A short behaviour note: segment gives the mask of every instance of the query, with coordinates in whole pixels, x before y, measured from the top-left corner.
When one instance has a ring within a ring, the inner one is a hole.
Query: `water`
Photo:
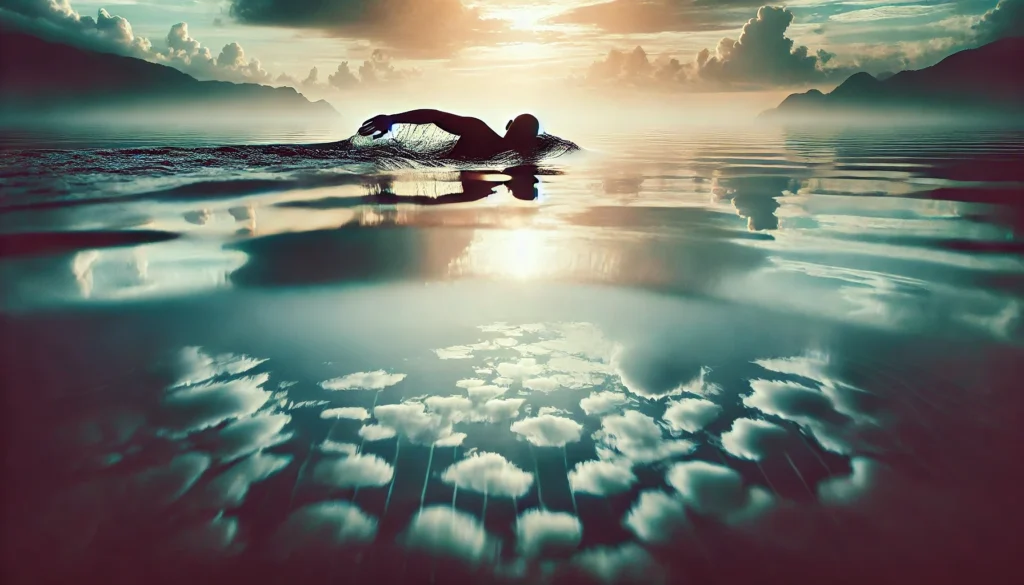
[[[337,150],[327,132],[259,135],[17,135],[0,151],[0,290],[5,428],[4,559],[17,582],[55,582],[85,575],[107,582],[282,580],[309,582],[618,582],[775,583],[1002,582],[1017,567],[1013,531],[1019,521],[1022,343],[1024,135],[1010,131],[663,130],[640,136],[571,134],[587,151],[545,160],[535,167],[444,168]]]

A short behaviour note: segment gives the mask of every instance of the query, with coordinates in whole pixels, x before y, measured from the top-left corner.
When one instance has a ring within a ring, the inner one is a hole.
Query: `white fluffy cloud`
[[[376,519],[366,514],[354,504],[342,501],[327,501],[307,505],[293,512],[280,527],[275,535],[274,554],[286,557],[290,554],[308,548],[334,547],[372,542],[377,534],[378,524]]]
[[[365,408],[357,407],[342,407],[338,408],[326,409],[320,413],[322,419],[337,419],[364,420],[369,418],[370,414]]]
[[[321,382],[320,386],[327,390],[380,390],[397,384],[406,378],[406,374],[385,372],[383,369],[371,372],[359,372]]]
[[[517,523],[517,542],[519,554],[525,557],[532,558],[546,556],[557,556],[578,547],[582,537],[582,526],[578,518],[567,513],[535,509],[524,511]]]
[[[696,445],[690,441],[668,439],[664,438],[661,428],[655,423],[654,419],[637,411],[627,410],[621,415],[606,416],[602,421],[602,428],[594,437],[619,452],[627,458],[637,463],[648,463],[692,452]]]
[[[568,443],[580,441],[583,426],[569,418],[546,414],[517,421],[511,425],[511,431],[521,436],[533,445],[541,447],[562,447]]]
[[[518,399],[510,398],[508,399],[497,399],[489,400],[480,407],[473,420],[480,422],[498,423],[512,419],[518,416],[519,410],[526,401],[523,399]]]
[[[586,415],[596,416],[608,413],[628,403],[628,397],[622,392],[602,391],[600,392],[595,392],[584,398],[580,402],[580,406]]]
[[[474,454],[450,466],[442,475],[442,480],[460,488],[497,496],[520,497],[526,494],[532,485],[534,478],[533,474],[522,470],[497,453],[482,452]]]
[[[496,370],[500,376],[515,380],[523,380],[529,378],[535,378],[545,372],[545,366],[538,363],[536,359],[532,358],[524,358],[514,362],[505,362],[497,365]]]
[[[673,431],[693,433],[701,430],[716,419],[723,408],[710,401],[701,399],[682,399],[682,400],[670,402],[663,417]]]
[[[359,436],[363,439],[371,442],[389,439],[394,437],[398,434],[395,429],[381,425],[371,424],[373,425],[364,425],[358,432]]]
[[[339,488],[349,488],[373,486],[377,487],[385,485],[393,479],[394,469],[389,463],[374,455],[354,454],[346,457],[334,458],[326,458],[316,464],[313,476],[317,482]]]
[[[605,496],[629,491],[637,481],[637,476],[633,473],[631,463],[627,461],[616,461],[596,460],[579,462],[568,475],[568,479],[571,489],[575,492]]]
[[[452,434],[452,421],[436,413],[428,412],[423,403],[411,401],[399,404],[377,406],[374,410],[374,416],[382,426],[393,429],[404,438],[416,444],[429,445],[448,437]]]
[[[434,555],[455,557],[472,563],[483,562],[493,559],[497,553],[497,540],[490,536],[477,519],[465,513],[446,506],[430,506],[421,510],[413,519],[410,525],[399,539],[409,548],[426,552]]]
[[[730,430],[722,434],[722,444],[726,451],[737,457],[752,460],[761,460],[773,453],[784,451],[788,433],[783,427],[765,421],[742,418],[734,421]]]

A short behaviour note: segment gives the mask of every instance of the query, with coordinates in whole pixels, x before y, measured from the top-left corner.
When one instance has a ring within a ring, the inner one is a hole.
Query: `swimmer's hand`
[[[357,133],[362,136],[372,136],[373,139],[378,139],[390,132],[391,128],[395,121],[393,116],[385,115],[378,115],[364,122]]]

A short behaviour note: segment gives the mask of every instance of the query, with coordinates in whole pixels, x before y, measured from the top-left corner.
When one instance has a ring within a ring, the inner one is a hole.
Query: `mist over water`
[[[999,129],[710,127],[645,129],[638,134],[555,125],[547,131],[582,147],[578,152],[553,139],[545,159],[456,166],[381,144],[345,143],[346,129],[49,133],[4,134],[0,159],[0,348],[6,403],[5,561],[16,582],[52,582],[87,576],[109,582],[282,579],[309,582],[794,583],[997,582],[1017,566],[1011,528],[1024,519],[1015,503],[1019,470],[1024,279],[1023,133]],[[405,144],[442,139],[396,130]]]

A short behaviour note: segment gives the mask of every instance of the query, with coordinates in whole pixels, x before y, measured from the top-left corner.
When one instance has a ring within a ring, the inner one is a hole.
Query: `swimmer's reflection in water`
[[[479,201],[495,193],[498,186],[505,186],[516,199],[530,201],[538,200],[538,168],[533,165],[523,165],[505,169],[499,173],[510,177],[504,180],[494,179],[495,171],[463,171],[459,173],[460,192],[435,196],[427,195],[400,195],[393,193],[387,185],[383,186],[380,192],[361,198],[361,203],[390,204],[438,205]]]

